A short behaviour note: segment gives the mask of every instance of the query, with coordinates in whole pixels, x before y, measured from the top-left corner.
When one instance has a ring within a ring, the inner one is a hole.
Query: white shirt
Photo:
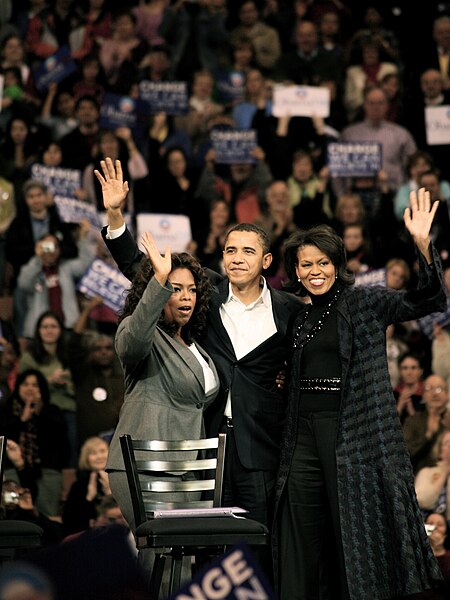
[[[189,349],[194,355],[199,362],[203,370],[204,377],[205,383],[205,394],[207,394],[216,387],[218,382],[213,371],[206,360],[195,345],[196,344],[192,344],[188,346]]]
[[[262,290],[260,296],[251,304],[245,305],[234,295],[230,283],[228,298],[220,307],[220,315],[224,326],[231,340],[236,357],[239,360],[276,333],[277,329],[275,324],[272,307],[271,295],[264,278],[261,276]],[[225,413],[225,415],[231,417],[231,395],[229,391]]]

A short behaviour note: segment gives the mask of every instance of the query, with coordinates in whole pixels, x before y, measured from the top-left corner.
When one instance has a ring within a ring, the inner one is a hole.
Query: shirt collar
[[[246,306],[246,308],[252,307],[259,303],[263,303],[266,308],[271,308],[271,300],[270,291],[267,285],[267,283],[264,277],[260,275],[260,286],[262,289],[259,297],[253,302],[249,305]],[[223,304],[227,304],[233,301],[238,301],[236,302],[242,303],[234,294],[232,290],[231,283],[229,283],[228,290],[228,295],[226,300]]]

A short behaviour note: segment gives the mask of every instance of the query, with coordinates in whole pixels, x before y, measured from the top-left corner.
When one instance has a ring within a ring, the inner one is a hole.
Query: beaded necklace
[[[323,325],[330,313],[332,307],[338,299],[342,288],[339,287],[331,299],[326,306],[324,311],[321,317],[314,325],[311,329],[306,335],[304,340],[301,343],[299,340],[304,326],[311,308],[312,304],[309,305],[305,312],[304,318],[299,326],[298,326],[294,337],[293,346],[295,349],[299,348],[303,348],[307,343],[311,341],[316,334],[320,331]]]

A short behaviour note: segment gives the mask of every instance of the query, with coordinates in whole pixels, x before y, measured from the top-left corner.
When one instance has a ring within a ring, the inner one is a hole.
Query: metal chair
[[[35,524],[24,520],[0,519],[0,563],[6,561],[15,559],[20,552],[21,558],[27,550],[39,548],[41,544],[43,532],[42,528]],[[6,454],[6,438],[0,435],[0,497],[3,498],[2,489],[4,470],[4,461]]]
[[[182,560],[183,556],[199,557],[203,554],[209,557],[222,554],[227,546],[243,542],[252,545],[266,545],[270,539],[267,526],[251,519],[225,516],[187,516],[172,518],[157,518],[154,513],[160,510],[193,509],[192,514],[205,513],[197,509],[220,508],[224,467],[226,435],[221,434],[216,438],[174,441],[145,441],[132,439],[130,435],[125,434],[120,437],[120,441],[133,508],[136,527],[136,543],[139,550],[153,548],[156,554],[149,585],[150,598],[158,598],[166,557],[171,556],[172,562],[168,593],[173,594],[180,586]],[[174,492],[186,492],[193,497],[187,501],[174,502],[169,495]],[[207,453],[208,457],[197,453]],[[162,496],[163,500],[154,499]],[[180,475],[184,473],[182,481]]]

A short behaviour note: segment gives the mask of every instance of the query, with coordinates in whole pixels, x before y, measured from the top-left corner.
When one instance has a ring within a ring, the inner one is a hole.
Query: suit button
[[[196,404],[196,408],[199,409],[203,408],[202,407],[202,405],[203,404],[200,403]]]

